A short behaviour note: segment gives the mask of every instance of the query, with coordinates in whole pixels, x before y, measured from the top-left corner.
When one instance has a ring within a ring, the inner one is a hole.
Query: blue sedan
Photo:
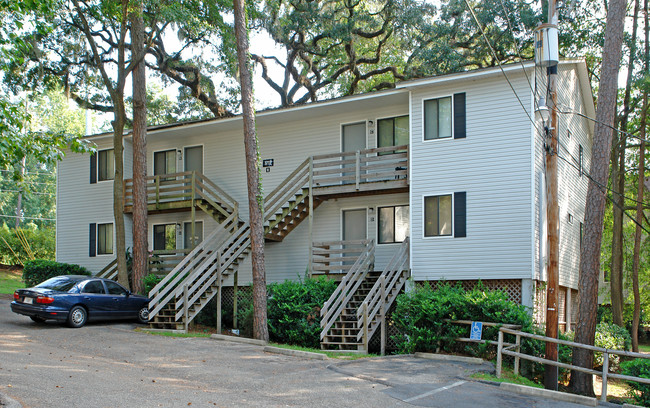
[[[76,328],[81,327],[88,321],[97,320],[136,319],[142,323],[147,323],[149,319],[149,313],[148,306],[150,299],[146,297],[133,294],[114,281],[107,279],[73,275],[66,275],[51,278],[32,288],[15,290],[14,300],[11,304],[11,310],[16,313],[28,316],[35,322],[43,322],[47,320],[53,320],[65,322],[71,327]]]

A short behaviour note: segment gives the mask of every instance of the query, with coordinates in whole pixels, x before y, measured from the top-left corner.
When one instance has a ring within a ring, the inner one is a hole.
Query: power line
[[[629,136],[638,140],[643,141],[650,144],[650,140],[642,138],[632,133],[618,129],[611,125],[605,123],[594,118],[592,118],[587,115],[583,114],[579,112],[568,110],[570,111],[564,111],[557,109],[557,113],[568,114],[573,114],[584,118],[590,120],[603,126],[607,127],[616,132],[622,134]]]
[[[56,219],[54,218],[46,218],[32,217],[22,216],[8,215],[0,214],[0,217],[15,218],[35,220],[50,221],[56,221]]]
[[[55,193],[51,193],[35,192],[31,191],[11,190],[0,190],[0,193],[4,192],[17,193],[24,193],[28,194],[45,195],[54,196],[57,194]]]
[[[463,0],[468,8],[482,35],[491,52],[494,59],[497,62],[500,69],[512,91],[522,108],[528,117],[530,121],[536,129],[536,130],[540,130],[528,111],[514,88],[503,67],[502,64],[490,42],[473,9],[467,0]]]

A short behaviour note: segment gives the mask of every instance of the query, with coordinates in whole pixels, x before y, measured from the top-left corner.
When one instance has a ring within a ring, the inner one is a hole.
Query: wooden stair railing
[[[211,261],[211,255],[216,254],[217,249],[232,236],[232,232],[238,227],[239,221],[233,213],[222,225],[223,228],[217,228],[197,246],[168,274],[148,293],[151,300],[149,305],[150,315],[153,319],[163,307],[172,300],[179,297],[179,291],[183,290],[184,282],[193,272],[201,270],[201,267],[208,267],[205,263]]]
[[[357,343],[363,343],[367,352],[367,347],[370,340],[377,329],[385,318],[385,314],[392,305],[400,291],[404,286],[409,276],[409,238],[407,237],[401,245],[399,249],[393,256],[373,286],[370,290],[356,314],[359,325],[359,331],[357,334]]]
[[[117,259],[113,259],[112,261],[99,272],[96,275],[96,277],[104,278],[114,280],[118,279],[117,278],[118,272],[117,263]]]
[[[238,212],[238,203],[224,191],[201,173],[197,171],[188,171],[169,174],[150,176],[146,177],[147,187],[147,205],[149,211],[162,210],[169,210],[198,207],[220,223],[231,214]],[[125,212],[132,212],[133,200],[133,179],[126,179],[123,184],[124,192]]]
[[[356,261],[343,278],[331,296],[325,303],[322,308],[320,313],[321,317],[321,326],[322,330],[320,336],[321,343],[325,339],[330,329],[341,316],[342,312],[359,288],[369,272],[373,269],[374,261],[375,246],[373,240],[364,240],[364,250],[359,256]],[[350,245],[359,241],[349,241]]]
[[[345,274],[352,268],[354,263],[366,249],[367,240],[360,240],[356,241],[338,241],[316,242],[312,243],[312,263],[311,272],[312,276],[323,275],[334,275]]]

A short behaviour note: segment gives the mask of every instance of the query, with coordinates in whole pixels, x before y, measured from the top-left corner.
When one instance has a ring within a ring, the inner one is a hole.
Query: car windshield
[[[56,291],[65,292],[71,289],[77,282],[66,277],[55,277],[47,280],[37,285],[36,288],[49,289]]]

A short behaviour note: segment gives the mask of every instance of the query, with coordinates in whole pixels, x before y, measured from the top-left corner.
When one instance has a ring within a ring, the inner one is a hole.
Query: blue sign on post
[[[481,340],[482,334],[482,322],[472,322],[471,325],[470,339],[473,340]]]

